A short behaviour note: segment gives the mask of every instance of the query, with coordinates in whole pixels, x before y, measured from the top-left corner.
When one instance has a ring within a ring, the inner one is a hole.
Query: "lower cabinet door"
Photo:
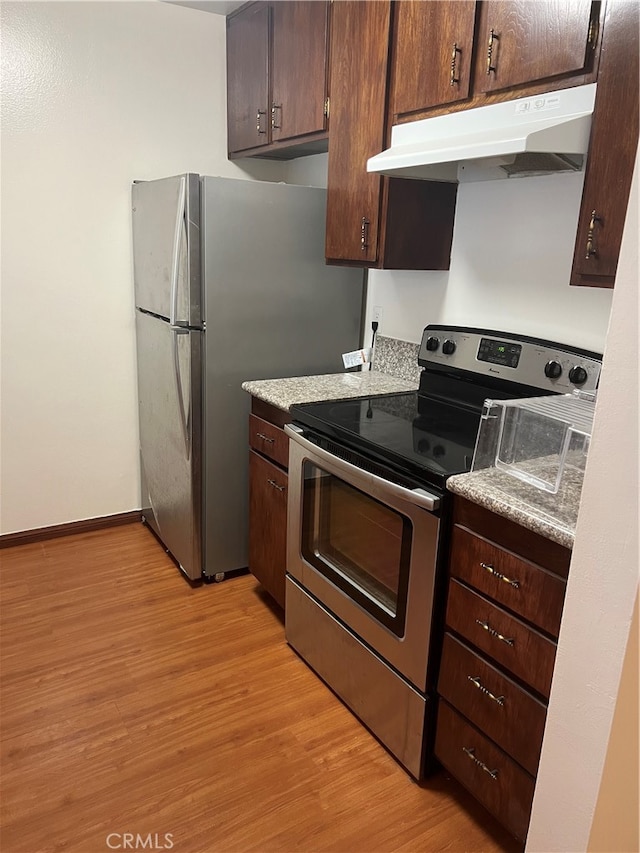
[[[249,568],[251,572],[280,606],[284,608],[285,600],[286,547],[286,532],[288,477],[286,472],[254,452],[250,450],[249,477]]]
[[[520,840],[524,840],[527,833],[535,784],[534,778],[528,774],[500,749],[440,699],[438,709],[435,749],[436,758],[510,831]]]

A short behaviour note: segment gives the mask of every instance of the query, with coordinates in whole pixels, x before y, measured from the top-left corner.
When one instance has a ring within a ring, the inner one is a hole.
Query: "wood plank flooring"
[[[140,835],[148,848],[161,849],[170,840],[175,853],[230,853],[248,851],[379,853],[390,851],[516,851],[520,849],[460,787],[442,773],[419,787],[285,643],[282,619],[250,575],[192,589],[146,527],[131,525],[9,548],[0,553],[2,586],[1,659],[1,733],[2,811],[0,845],[3,853],[39,853],[43,851],[103,852],[123,844],[122,833]]]

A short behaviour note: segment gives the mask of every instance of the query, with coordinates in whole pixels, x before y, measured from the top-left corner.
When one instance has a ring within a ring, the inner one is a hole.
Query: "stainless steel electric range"
[[[418,360],[422,370],[418,391],[292,406],[293,423],[285,428],[290,437],[286,612],[286,640],[417,780],[431,768],[434,700],[444,609],[444,582],[448,544],[450,496],[445,487],[447,477],[470,469],[484,400],[517,398],[597,388],[602,357],[595,353],[517,334],[462,327],[431,325],[424,329]]]

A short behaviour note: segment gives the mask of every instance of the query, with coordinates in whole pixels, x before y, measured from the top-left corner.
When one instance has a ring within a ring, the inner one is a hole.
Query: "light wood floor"
[[[138,833],[160,847],[169,832],[175,853],[231,853],[235,851],[344,851],[350,853],[385,851],[515,851],[519,848],[444,772],[419,787],[284,642],[283,623],[249,575],[194,589],[184,580],[148,529],[136,524],[0,550],[2,573],[1,747],[3,853],[47,851],[106,852],[109,833]],[[120,836],[110,836],[111,846],[123,843]]]

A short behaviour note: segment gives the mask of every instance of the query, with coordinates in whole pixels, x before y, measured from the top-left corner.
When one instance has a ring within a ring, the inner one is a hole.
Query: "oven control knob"
[[[426,349],[429,351],[436,351],[439,346],[439,338],[431,336],[427,338],[426,345]]]
[[[585,383],[588,377],[587,371],[581,366],[575,365],[569,372],[569,379],[573,384],[577,385],[581,385]]]
[[[545,376],[551,379],[556,379],[560,377],[562,373],[562,367],[559,362],[554,360],[550,360],[545,366],[544,370]]]
[[[445,340],[442,346],[442,351],[444,355],[449,355],[454,353],[456,349],[456,343],[451,340]]]

